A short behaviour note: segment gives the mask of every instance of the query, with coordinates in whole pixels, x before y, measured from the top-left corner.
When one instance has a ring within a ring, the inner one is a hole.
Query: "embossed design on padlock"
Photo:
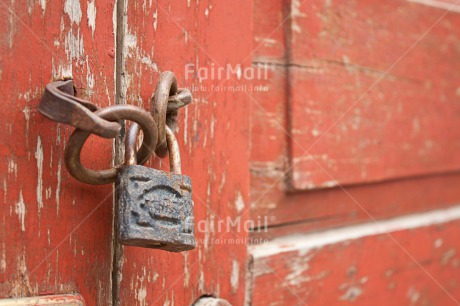
[[[191,178],[181,174],[180,157],[177,141],[172,131],[167,127],[166,134],[170,160],[170,172],[163,171],[139,165],[136,165],[135,139],[138,129],[132,126],[128,134],[126,155],[127,165],[119,170],[118,181],[120,190],[119,215],[119,237],[122,244],[143,247],[160,249],[173,252],[177,252],[189,250],[195,248],[193,207]]]

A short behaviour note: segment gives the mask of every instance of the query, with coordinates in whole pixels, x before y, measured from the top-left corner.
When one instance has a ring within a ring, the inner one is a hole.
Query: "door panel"
[[[460,163],[457,154],[453,154],[459,147],[459,136],[455,127],[460,110],[458,106],[459,52],[457,45],[460,20],[457,13],[445,14],[445,10],[406,1],[392,0],[383,4],[373,1],[349,1],[341,3],[318,1],[310,2],[258,1],[256,14],[257,21],[254,36],[255,52],[254,63],[277,63],[280,70],[284,66],[288,72],[286,98],[290,106],[288,123],[278,122],[292,137],[288,139],[290,168],[288,189],[306,190],[377,181],[457,170]]]
[[[56,124],[38,113],[37,108],[46,83],[73,76],[78,96],[92,101],[101,106],[114,103],[114,49],[113,16],[114,6],[112,2],[68,1],[14,1],[2,2],[0,26],[1,39],[0,64],[1,109],[0,148],[1,159],[0,168],[2,185],[0,200],[0,297],[13,297],[76,292],[81,293],[88,305],[107,305],[111,302],[112,234],[112,186],[91,186],[80,183],[70,177],[64,166],[63,154],[66,141],[72,129],[66,126]],[[95,138],[86,145],[84,154],[92,157],[83,160],[87,166],[95,168],[109,167],[111,162],[112,143]]]
[[[194,102],[180,111],[177,136],[181,150],[183,173],[190,176],[192,180],[197,244],[196,249],[185,253],[175,253],[123,246],[118,263],[118,272],[120,284],[119,297],[120,305],[190,305],[203,295],[210,295],[223,298],[234,305],[242,305],[244,299],[248,232],[234,229],[221,231],[209,229],[220,221],[239,220],[242,225],[248,217],[248,190],[249,186],[248,147],[249,103],[245,93],[225,90],[224,86],[235,86],[245,84],[234,76],[228,80],[210,77],[212,69],[243,64],[242,69],[251,64],[250,52],[252,36],[252,4],[249,0],[211,2],[199,1],[158,1],[142,5],[127,1],[124,35],[124,58],[122,78],[124,97],[120,103],[137,104],[147,108],[160,72],[170,70],[175,73],[180,87],[187,87],[193,91]],[[166,160],[153,160],[150,165],[167,170],[170,163]],[[208,78],[198,74],[200,68],[208,71]]]
[[[460,111],[458,85],[460,78],[460,53],[458,46],[460,19],[457,13],[447,14],[442,10],[405,1],[393,0],[383,4],[375,1],[350,1],[334,4],[322,1],[307,3],[292,2],[289,35],[289,65],[293,65],[290,70],[288,94],[291,106],[291,174],[292,188],[299,190],[312,189],[335,186],[339,184],[354,184],[403,177],[458,170],[460,163],[458,154],[453,154],[460,147],[460,138],[456,128]]]

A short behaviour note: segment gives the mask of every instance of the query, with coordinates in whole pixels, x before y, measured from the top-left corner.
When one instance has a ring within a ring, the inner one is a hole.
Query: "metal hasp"
[[[94,113],[100,108],[88,101],[75,97],[75,91],[72,79],[64,81],[58,81],[50,83],[46,85],[45,91],[38,108],[41,113],[52,120],[62,123],[69,124],[82,130],[90,132],[105,138],[113,138],[117,136],[121,129],[121,125],[119,123],[106,120]]]
[[[120,227],[119,238],[121,243],[127,245],[160,249],[172,252],[186,251],[195,248],[193,208],[191,178],[181,174],[179,148],[173,132],[167,126],[165,131],[170,159],[171,172],[162,171],[138,165],[136,160],[135,143],[139,126],[135,125],[129,129],[126,142],[126,160],[129,164],[119,170],[118,181],[120,193],[118,223]]]

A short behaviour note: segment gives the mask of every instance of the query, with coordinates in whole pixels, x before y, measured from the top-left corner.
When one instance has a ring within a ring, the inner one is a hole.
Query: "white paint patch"
[[[31,112],[30,107],[29,109],[28,105],[25,105],[24,109],[23,110],[24,115],[26,122],[26,138],[28,144],[29,130],[30,116]],[[26,102],[28,100],[27,98]]]
[[[157,64],[152,61],[150,57],[145,56],[141,58],[140,62],[145,65],[152,69],[156,72],[160,71],[158,69],[158,68]]]
[[[86,69],[87,67],[86,76],[87,86],[91,89],[93,89],[95,84],[95,78],[94,74],[91,73],[91,68],[89,64],[89,59],[87,54],[86,57]]]
[[[58,164],[57,175],[56,173],[57,179],[57,183],[55,196],[56,204],[57,215],[59,214],[60,200],[61,181],[61,166],[62,160],[60,159]]]
[[[8,185],[5,178],[3,180],[4,197],[4,203],[8,202],[7,201],[7,191]]]
[[[45,189],[45,199],[48,200],[50,199],[52,194],[52,190],[51,187],[49,187]]]
[[[21,224],[21,229],[24,233],[25,229],[25,219],[26,209],[23,197],[22,191],[21,189],[19,196],[19,201],[16,203],[15,212],[18,216],[19,220]]]
[[[182,253],[184,260],[184,288],[186,288],[189,286],[190,278],[190,273],[188,259],[188,252],[184,252]]]
[[[66,1],[64,5],[64,11],[69,17],[71,21],[71,22],[75,22],[77,25],[80,24],[82,17],[82,12],[79,0],[66,0]]]
[[[435,240],[434,245],[435,248],[440,248],[442,246],[443,242],[442,238],[439,238]]]
[[[204,276],[204,272],[202,271],[200,271],[200,275],[199,280],[198,289],[201,293],[202,292],[204,291],[205,281]]]
[[[81,38],[78,30],[77,35],[74,35],[72,30],[67,33],[67,34],[64,39],[64,43],[65,51],[68,61],[72,61],[79,58],[84,55],[84,51],[83,36]]]
[[[238,261],[234,259],[232,263],[232,268],[230,282],[233,292],[236,292],[238,288],[239,284],[239,265]]]
[[[353,302],[357,299],[356,298],[362,295],[363,291],[360,287],[354,286],[350,287],[349,287],[345,293],[340,297],[340,300],[346,301]]]
[[[8,162],[8,174],[14,174],[15,178],[16,180],[17,178],[17,171],[18,169],[17,164],[13,159],[7,158]]]
[[[210,128],[210,134],[211,132],[210,136],[213,140],[214,136],[215,128],[215,120],[214,113],[211,117]]]
[[[291,16],[292,24],[291,26],[293,31],[300,33],[301,33],[301,28],[296,21],[297,18],[299,17],[303,17],[307,16],[305,14],[301,12],[301,5],[303,2],[304,1],[300,2],[300,0],[293,0],[291,4]]]
[[[370,236],[380,235],[397,231],[406,230],[450,222],[460,219],[460,206],[456,206],[450,208],[406,216],[359,225],[351,226],[315,233],[303,235],[293,235],[275,239],[267,243],[248,247],[250,254],[255,258],[259,258],[271,256],[277,254],[294,251],[302,251],[307,255],[308,251],[328,245],[335,244]]]
[[[442,9],[445,9],[451,12],[459,12],[460,14],[460,2],[459,4],[457,0],[455,3],[450,3],[444,0],[445,1],[439,0],[407,0],[410,2],[418,3],[420,4],[429,6]]]
[[[236,198],[235,202],[235,206],[239,214],[245,207],[245,203],[242,195],[241,192],[238,192]]]
[[[185,145],[187,145],[187,140],[188,140],[187,136],[188,124],[188,107],[185,107],[184,115],[184,119],[183,123],[184,125],[183,140]]]
[[[39,3],[42,9],[44,15],[46,8],[46,0],[40,0]]]
[[[40,136],[38,136],[37,141],[37,148],[35,153],[35,157],[37,161],[37,167],[38,171],[37,178],[37,183],[36,194],[38,206],[38,211],[40,215],[40,209],[43,208],[43,149],[41,140]]]
[[[291,286],[298,286],[303,283],[311,280],[311,276],[305,275],[305,272],[309,270],[310,267],[309,262],[312,256],[305,256],[304,252],[299,252],[299,256],[294,259],[289,263],[289,267],[290,273],[286,277],[286,282]]]
[[[141,306],[142,305],[146,305],[146,303],[147,291],[145,286],[143,286],[138,290],[137,294],[137,298]]]
[[[154,21],[154,28],[155,32],[157,30],[158,20],[158,10],[156,9],[153,15]]]
[[[6,248],[4,240],[2,243],[2,258],[0,262],[0,272],[1,270],[3,274],[4,273],[6,269]]]
[[[92,1],[87,3],[87,17],[88,25],[91,29],[92,31],[92,35],[94,38],[94,34],[96,27],[96,18],[97,10],[95,4],[95,0]]]

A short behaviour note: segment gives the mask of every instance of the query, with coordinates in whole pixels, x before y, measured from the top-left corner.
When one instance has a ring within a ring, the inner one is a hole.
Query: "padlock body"
[[[138,165],[124,167],[119,171],[118,180],[120,190],[118,210],[119,232],[119,239],[122,244],[150,248],[154,248],[174,252],[186,251],[195,248],[193,207],[191,179],[187,176],[158,170]]]

